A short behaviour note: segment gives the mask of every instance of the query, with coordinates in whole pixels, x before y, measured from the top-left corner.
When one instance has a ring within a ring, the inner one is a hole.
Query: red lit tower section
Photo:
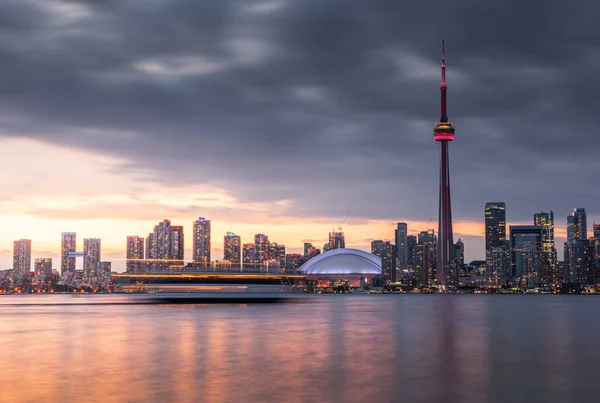
[[[442,74],[441,93],[441,117],[434,130],[434,140],[440,142],[440,178],[439,201],[439,215],[438,228],[436,274],[437,282],[442,289],[453,288],[458,285],[458,272],[454,262],[454,250],[451,207],[450,188],[449,159],[449,154],[448,150],[449,142],[454,140],[454,129],[447,116],[446,97],[445,56],[444,43],[442,43],[442,63],[441,70]]]

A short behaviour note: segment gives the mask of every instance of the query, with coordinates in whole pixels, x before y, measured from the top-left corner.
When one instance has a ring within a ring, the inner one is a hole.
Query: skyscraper
[[[144,257],[144,238],[137,236],[127,236],[126,265],[126,272],[130,274],[140,273],[141,261]]]
[[[459,238],[455,245],[455,253],[454,253],[456,265],[459,268],[464,265],[464,255],[465,247],[463,241]]]
[[[420,285],[425,286],[430,286],[435,284],[436,276],[436,237],[433,229],[426,231],[419,232],[415,253],[415,269],[417,278]]]
[[[506,248],[506,207],[505,202],[487,202],[485,206],[485,235],[486,257],[486,277],[488,285],[496,286],[505,285],[508,280],[508,256]]]
[[[407,223],[399,222],[395,231],[396,260],[396,264],[398,268],[402,271],[408,269],[408,257],[407,240],[408,232]]]
[[[396,280],[395,266],[395,262],[393,262],[393,258],[395,255],[394,246],[391,242],[387,241],[377,240],[371,241],[371,253],[381,258],[382,273],[386,279],[395,282]]]
[[[99,267],[101,259],[101,240],[97,238],[85,238],[84,241],[84,245],[83,268],[84,279],[90,282],[96,281],[98,279]]]
[[[593,223],[593,234],[594,238],[599,239],[600,239],[600,224]]]
[[[438,284],[443,287],[455,287],[458,283],[458,273],[455,267],[453,254],[454,248],[451,207],[450,188],[449,157],[448,148],[449,142],[454,140],[454,129],[447,116],[446,99],[445,55],[444,50],[444,44],[442,44],[442,64],[441,69],[442,73],[441,94],[441,117],[434,130],[434,140],[440,142],[440,178],[439,201],[439,213],[438,228],[436,274]]]
[[[285,245],[281,245],[274,242],[269,244],[269,260],[277,262],[280,268],[285,268],[286,262],[286,250]]]
[[[407,253],[408,269],[408,273],[411,278],[415,279],[417,278],[416,271],[416,262],[417,240],[417,236],[413,235],[407,235]]]
[[[336,249],[345,248],[345,240],[344,233],[340,231],[338,232],[337,233],[335,230],[329,233],[329,237],[328,250]]]
[[[76,268],[76,257],[68,257],[68,252],[76,252],[76,232],[63,232],[61,235],[61,275],[68,271],[74,272]]]
[[[184,247],[184,235],[183,226],[171,226],[172,236],[171,235],[172,242],[172,259],[180,261],[179,265],[180,264],[182,265],[185,258],[184,255],[185,252]]]
[[[269,246],[270,244],[268,236],[263,234],[255,234],[255,250],[257,261],[257,263],[266,263],[269,259]]]
[[[52,275],[52,258],[35,258],[34,261],[34,271],[36,276],[43,276],[49,279]]]
[[[243,258],[243,266],[250,268],[256,268],[258,265],[258,258],[255,247],[255,243],[245,243],[242,250]]]
[[[199,217],[193,224],[193,262],[203,267],[210,267],[211,261],[211,222],[203,217]]]
[[[29,275],[31,271],[31,240],[27,239],[14,240],[13,257],[13,270],[14,274]]]
[[[224,260],[229,261],[235,267],[239,268],[241,261],[241,237],[232,232],[228,232],[224,237],[224,252],[223,256]]]
[[[534,225],[542,228],[542,245],[541,268],[541,279],[543,284],[552,284],[558,280],[558,275],[556,267],[556,252],[554,238],[554,216],[552,210],[550,213],[542,212],[534,214]]]
[[[511,248],[511,264],[513,285],[523,288],[533,287],[541,284],[541,264],[542,250],[543,228],[539,226],[510,226]]]
[[[582,240],[587,240],[587,216],[585,208],[575,208],[573,212],[574,239],[575,241]]]
[[[165,219],[154,227],[153,238],[152,240],[155,242],[154,254],[153,259],[166,260],[173,259],[173,246],[172,229],[170,220]]]

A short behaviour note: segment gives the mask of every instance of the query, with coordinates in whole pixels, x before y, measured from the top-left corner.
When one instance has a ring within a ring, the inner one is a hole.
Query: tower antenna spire
[[[443,39],[442,41],[442,63],[441,67],[442,75],[442,86],[444,87],[446,86],[445,67],[445,44]]]

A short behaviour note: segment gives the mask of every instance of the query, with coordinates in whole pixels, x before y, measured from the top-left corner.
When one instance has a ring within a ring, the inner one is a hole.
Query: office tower
[[[454,253],[456,265],[459,268],[463,266],[464,264],[464,251],[465,249],[463,241],[459,238],[459,240],[455,243],[454,247],[455,253]]]
[[[256,250],[254,243],[245,243],[242,250],[243,252],[243,267],[254,268],[258,266],[258,258]]]
[[[453,254],[454,248],[451,207],[450,188],[449,157],[448,148],[449,142],[454,140],[454,136],[455,130],[452,125],[448,120],[446,101],[446,91],[445,62],[444,45],[442,45],[442,64],[441,69],[442,73],[441,92],[441,117],[434,130],[434,140],[440,142],[440,167],[439,210],[436,271],[437,281],[441,287],[454,287],[458,285],[458,272],[455,267]]]
[[[556,252],[554,238],[554,216],[552,210],[550,213],[542,212],[534,214],[534,225],[542,228],[542,245],[541,268],[541,279],[543,284],[552,284],[558,281],[558,275],[556,265]]]
[[[240,267],[241,259],[241,237],[232,232],[227,232],[224,238],[224,250],[223,256],[224,260],[231,262],[233,267]]]
[[[303,255],[304,257],[308,257],[310,248],[314,248],[313,247],[312,243],[306,242],[304,242],[303,249]]]
[[[68,271],[74,272],[76,268],[76,258],[68,256],[69,252],[76,252],[76,232],[63,232],[61,235],[61,275]]]
[[[326,250],[331,250],[336,249],[345,248],[345,240],[344,233],[340,231],[339,232],[333,231],[329,233],[329,238],[328,249]]]
[[[42,276],[48,278],[52,277],[52,258],[34,258],[34,271],[36,276]]]
[[[27,239],[23,239],[14,241],[13,256],[13,273],[23,275],[29,275],[31,271],[31,240]]]
[[[593,223],[593,237],[597,239],[600,239],[600,224]]]
[[[541,284],[541,266],[542,250],[543,228],[539,226],[510,226],[511,252],[511,273],[513,281],[513,285],[522,288],[527,288],[537,286]]]
[[[572,215],[566,217],[567,221],[567,243],[573,243],[575,240],[575,217]]]
[[[408,269],[408,273],[404,273],[409,275],[413,278],[416,278],[416,260],[417,240],[417,236],[413,235],[407,235],[407,253]]]
[[[101,259],[101,240],[97,238],[84,238],[84,245],[83,268],[84,279],[89,282],[92,282],[98,280],[99,266]]]
[[[199,217],[193,224],[193,262],[203,267],[210,267],[211,261],[211,222],[203,217]]]
[[[298,269],[301,265],[302,260],[303,256],[299,254],[286,254],[286,258],[285,269],[288,272],[292,272]]]
[[[141,260],[144,259],[144,238],[137,236],[127,236],[126,263],[126,273],[132,274],[141,273],[140,268],[143,266]]]
[[[436,269],[436,254],[437,240],[434,231],[435,230],[421,231],[418,236],[415,257],[415,270],[417,279],[420,285],[425,286],[431,286],[437,284]]]
[[[307,252],[307,256],[304,256],[308,259],[310,259],[320,254],[321,252],[322,251],[318,248],[311,245]]]
[[[397,267],[402,271],[407,270],[408,268],[408,259],[407,240],[408,232],[407,223],[399,222],[395,231],[396,262]]]
[[[284,268],[286,264],[286,252],[285,245],[280,245],[274,242],[269,245],[269,260],[274,261],[278,263],[280,268]]]
[[[386,279],[390,280],[395,282],[396,278],[395,268],[395,263],[393,260],[393,258],[396,254],[394,250],[395,247],[390,241],[375,240],[371,242],[371,253],[381,258],[382,273]]]
[[[269,259],[269,240],[267,235],[261,234],[255,234],[255,252],[259,263],[266,263]]]
[[[508,268],[508,256],[506,248],[506,206],[505,202],[487,202],[485,206],[485,236],[486,258],[486,277],[488,285],[495,286],[501,286],[506,284],[509,276],[507,276]]]
[[[184,255],[185,250],[184,247],[184,235],[183,226],[172,226],[171,229],[172,233],[171,237],[172,241],[172,259],[180,261],[178,264],[182,265],[185,258]]]
[[[587,216],[585,208],[575,208],[573,212],[573,232],[574,241],[583,240],[587,240]]]
[[[595,236],[590,242],[590,257],[591,261],[590,270],[591,270],[590,277],[594,277],[592,283],[598,283],[600,280],[600,237]]]
[[[173,259],[173,246],[172,229],[170,220],[165,219],[154,227],[154,235],[153,240],[155,243],[154,254],[153,259],[166,260]]]

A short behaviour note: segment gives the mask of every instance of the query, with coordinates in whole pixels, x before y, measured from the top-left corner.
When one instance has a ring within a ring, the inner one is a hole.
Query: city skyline
[[[443,33],[428,11],[437,5],[424,2],[411,19],[396,5],[378,3],[371,6],[374,19],[363,19],[361,7],[346,4],[340,17],[334,3],[311,5],[281,1],[264,8],[255,4],[234,8],[227,0],[215,5],[153,3],[139,10],[135,4],[71,4],[65,8],[43,2],[7,0],[5,8],[15,21],[0,40],[0,48],[7,56],[0,90],[4,95],[0,133],[2,171],[19,173],[0,177],[4,193],[0,218],[0,267],[10,266],[10,246],[15,239],[32,238],[34,257],[57,251],[57,234],[66,231],[103,239],[103,252],[124,257],[123,237],[142,234],[161,217],[184,223],[194,216],[212,217],[215,235],[233,231],[245,238],[262,231],[290,248],[317,237],[320,243],[350,208],[354,213],[344,228],[348,244],[368,251],[371,239],[391,239],[395,221],[406,221],[415,233],[427,229],[429,219],[436,220],[437,204],[436,184],[438,151],[430,142],[431,119],[438,111],[439,42],[443,35],[453,58],[449,73],[453,122],[461,130],[452,152],[454,238],[465,240],[467,260],[482,257],[481,205],[490,200],[507,201],[509,223],[527,223],[533,212],[554,210],[558,228],[575,205],[589,207],[589,222],[600,222],[600,214],[592,208],[600,193],[595,184],[595,114],[598,100],[589,90],[599,85],[588,60],[594,43],[558,24],[544,25],[537,8],[519,7],[528,16],[527,41],[514,41],[512,35],[492,36],[486,27],[497,24],[494,4],[474,9],[459,1],[445,11],[445,17],[461,23],[445,25]],[[555,20],[565,18],[552,2],[542,9]],[[164,21],[164,34],[157,39],[152,21]],[[505,15],[502,22],[523,29],[522,21]],[[362,33],[353,42],[339,32]],[[311,37],[304,27],[314,26],[321,36]],[[212,23],[195,24],[180,15]],[[564,241],[557,231],[559,255]],[[566,41],[547,40],[561,34]],[[265,179],[257,185],[257,170]]]

